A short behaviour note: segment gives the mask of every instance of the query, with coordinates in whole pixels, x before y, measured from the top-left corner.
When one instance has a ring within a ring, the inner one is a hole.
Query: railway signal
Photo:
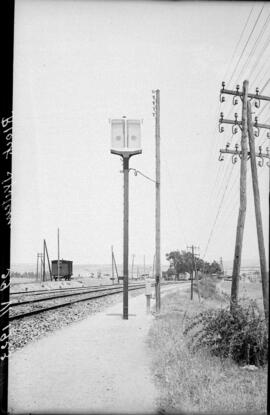
[[[141,144],[141,125],[142,121],[138,119],[127,119],[124,115],[122,118],[110,120],[111,128],[111,153],[122,156],[123,163],[124,185],[124,213],[123,234],[124,232],[123,241],[123,319],[128,319],[128,276],[129,272],[128,267],[128,235],[129,229],[128,225],[129,217],[129,160],[131,156],[142,153]]]

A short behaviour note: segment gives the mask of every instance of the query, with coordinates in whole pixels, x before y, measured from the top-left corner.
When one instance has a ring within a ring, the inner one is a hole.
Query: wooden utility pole
[[[134,259],[135,255],[133,253],[132,258],[132,276],[131,277],[133,281],[133,277],[134,265]]]
[[[46,240],[44,240],[44,244],[47,258],[48,266],[50,277],[51,281],[52,279],[53,281],[52,274],[50,263],[48,251],[47,247]],[[45,257],[44,260],[45,262]]]
[[[197,282],[198,294],[200,300],[200,298],[199,289],[197,277],[197,273],[195,261],[195,249],[198,249],[198,247],[195,247],[193,244],[191,247],[187,247],[188,251],[189,249],[191,250],[192,258],[192,265],[191,282],[191,300],[193,300],[194,284],[194,274],[195,272],[195,277]]]
[[[114,285],[114,263],[113,250],[113,246],[111,246],[111,253],[112,267],[112,282]]]
[[[144,257],[144,269],[143,267],[144,271],[144,275],[145,273],[145,254]]]
[[[247,104],[247,118],[249,141],[249,145],[251,166],[253,189],[255,210],[257,233],[258,243],[260,260],[260,264],[262,283],[263,299],[265,316],[268,328],[269,310],[269,290],[267,273],[266,258],[264,242],[263,234],[262,215],[261,216],[260,198],[257,169],[256,161],[255,144],[252,122],[251,108],[250,101]]]
[[[246,212],[247,197],[246,196],[246,186],[247,164],[247,155],[248,151],[247,144],[247,111],[248,89],[248,82],[246,79],[243,83],[242,108],[242,125],[241,148],[241,152],[240,181],[240,203],[237,227],[236,237],[234,258],[232,278],[231,293],[231,312],[238,301],[239,287],[240,270],[241,262],[242,248],[243,236]]]
[[[42,277],[43,282],[44,282],[46,278],[45,277],[45,240],[43,240],[43,279]]]
[[[156,255],[156,312],[160,312],[161,305],[160,288],[161,271],[160,250],[160,91],[158,88],[155,92],[155,131],[156,153],[156,184],[155,182],[156,190],[156,206],[155,210],[156,224],[156,234],[155,238],[156,252],[155,257]]]
[[[60,250],[59,235],[59,229],[58,227],[57,237],[58,253],[57,269],[58,280],[59,282],[60,272]]]
[[[39,253],[37,253],[37,261],[36,276],[36,281],[38,281],[38,273],[39,259]]]
[[[194,257],[194,262],[195,276],[197,287],[198,297],[200,303],[201,301],[200,290],[198,276],[198,272],[195,259]]]

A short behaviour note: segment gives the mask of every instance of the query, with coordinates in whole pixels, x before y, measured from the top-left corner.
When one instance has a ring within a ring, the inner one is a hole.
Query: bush
[[[262,366],[267,363],[268,357],[268,335],[264,317],[255,300],[241,300],[231,314],[229,307],[218,309],[209,309],[189,318],[184,331],[184,335],[189,335],[189,340],[188,344],[191,350],[195,351],[202,348],[208,348],[213,355],[223,358],[231,358],[238,363],[243,364]]]

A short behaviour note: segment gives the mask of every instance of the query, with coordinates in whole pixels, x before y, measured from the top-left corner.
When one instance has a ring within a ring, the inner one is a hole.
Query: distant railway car
[[[59,260],[59,279],[61,279],[70,280],[73,273],[73,261],[63,260]],[[52,260],[52,274],[54,279],[57,280],[58,278],[58,260]]]

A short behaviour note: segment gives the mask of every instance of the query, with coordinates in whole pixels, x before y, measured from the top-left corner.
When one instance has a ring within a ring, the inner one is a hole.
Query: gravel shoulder
[[[9,409],[10,413],[93,413],[156,413],[157,394],[150,371],[150,355],[146,342],[147,334],[154,316],[146,314],[145,294],[129,299],[129,320],[122,320],[122,303],[115,304],[98,313],[83,320],[74,323],[25,346],[11,355],[9,363]],[[163,291],[173,289],[166,287]]]

